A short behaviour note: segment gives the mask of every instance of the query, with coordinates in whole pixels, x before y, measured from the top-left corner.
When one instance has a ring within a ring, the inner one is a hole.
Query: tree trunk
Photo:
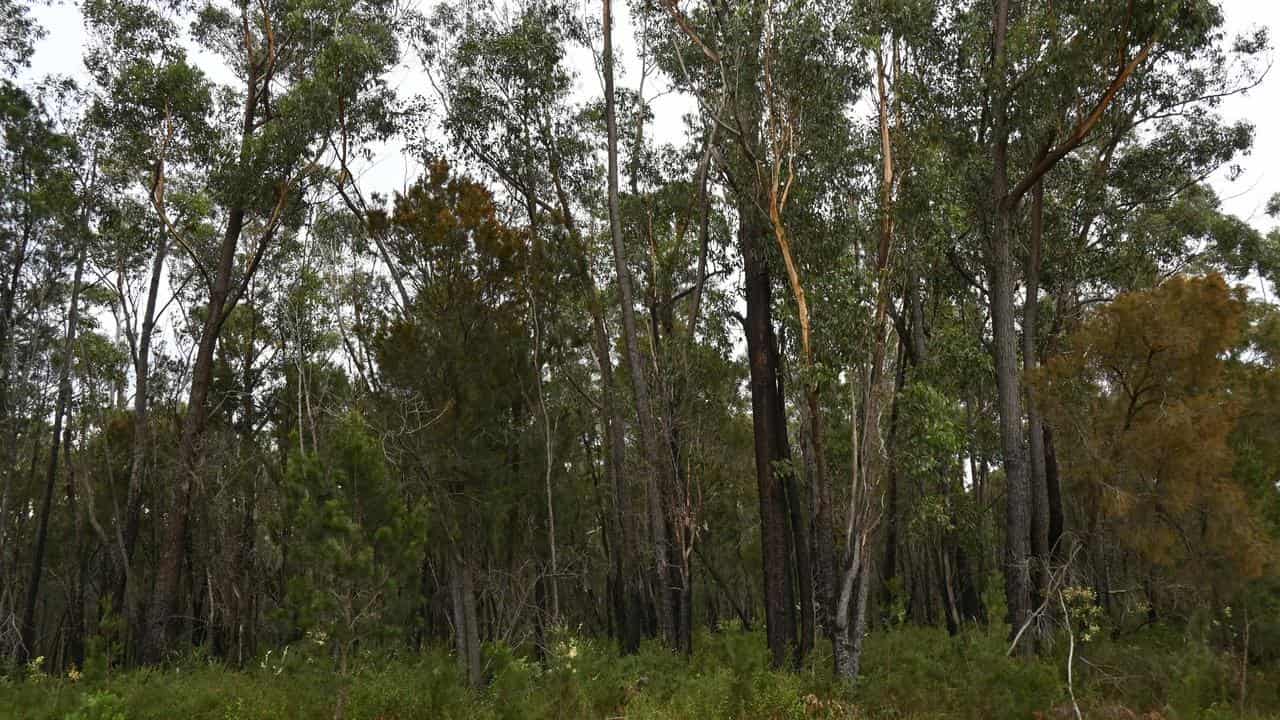
[[[848,670],[848,677],[855,680],[860,674],[862,654],[867,625],[867,609],[871,577],[871,569],[868,565],[859,577],[854,609],[854,615],[851,633],[851,649]],[[869,554],[866,559],[869,560]]]
[[[1048,580],[1047,565],[1050,559],[1049,498],[1046,476],[1046,461],[1042,418],[1040,410],[1028,391],[1027,399],[1029,476],[1032,504],[1032,523],[1031,546],[1034,559],[1033,579],[1035,583],[1033,604],[1038,605],[1046,591]],[[1043,224],[1044,188],[1041,180],[1032,189],[1031,224],[1027,262],[1025,270],[1025,300],[1023,316],[1023,372],[1027,377],[1036,370],[1038,364],[1037,345],[1039,286]]]
[[[158,663],[169,644],[170,627],[179,603],[181,567],[187,545],[186,538],[192,492],[200,471],[201,443],[208,415],[208,396],[213,374],[214,354],[222,327],[239,299],[240,293],[232,290],[232,278],[237,249],[246,223],[247,197],[237,193],[228,212],[195,357],[187,408],[177,449],[175,487],[156,573],[155,594],[142,635],[141,656],[144,663]],[[246,65],[245,92],[241,132],[239,165],[243,169],[248,161],[257,126],[257,108],[260,91],[259,65],[250,51]],[[277,225],[272,221],[258,240],[259,248],[271,243]],[[288,199],[282,193],[277,199],[277,211]],[[250,272],[256,267],[252,264],[245,272]]]
[[[575,262],[576,272],[588,295],[588,309],[591,316],[592,348],[601,377],[601,403],[600,412],[607,447],[604,456],[606,474],[613,496],[613,519],[620,533],[615,548],[614,567],[620,587],[617,610],[623,652],[632,653],[638,650],[643,629],[644,595],[643,571],[639,558],[639,540],[625,470],[625,421],[617,398],[610,338],[605,324],[602,297],[588,266],[588,249],[575,220],[569,196],[563,185],[559,149],[547,127],[548,161],[552,183],[565,227],[576,245],[577,255]]]
[[[790,524],[788,537],[790,558],[795,574],[795,587],[800,613],[793,662],[796,669],[800,669],[813,647],[815,639],[815,606],[812,559],[813,555],[809,530],[810,513],[799,486],[798,475],[791,463],[791,455],[785,410],[785,393],[780,353],[775,340],[772,349],[774,367],[778,369],[776,387],[775,419],[773,429],[780,462],[776,471],[780,475]],[[810,410],[818,410],[818,423],[811,430],[821,432],[820,410],[817,406],[817,388],[812,386],[805,391],[810,397]],[[815,455],[822,453],[821,443],[815,438],[817,445]]]
[[[791,575],[786,498],[781,474],[775,464],[782,459],[776,426],[780,413],[781,398],[777,394],[777,375],[776,356],[772,353],[771,286],[764,246],[765,228],[753,197],[748,196],[739,199],[739,241],[743,257],[746,291],[746,337],[752,404],[754,451],[760,508],[766,630],[773,667],[780,668],[785,664],[795,638],[794,611],[791,600]]]
[[[231,212],[223,239],[217,277],[211,291],[192,373],[192,382],[177,453],[177,469],[174,492],[157,569],[155,595],[150,611],[142,645],[142,660],[147,663],[159,662],[170,641],[171,622],[178,608],[180,588],[180,573],[185,552],[187,528],[192,490],[200,469],[200,445],[208,413],[207,400],[212,378],[215,351],[222,324],[222,318],[230,288],[232,265],[244,219],[244,208],[235,208]]]
[[[162,230],[160,242],[152,261],[151,274],[142,322],[134,351],[135,384],[133,442],[131,450],[129,483],[126,496],[123,544],[122,574],[115,589],[113,608],[124,616],[127,627],[136,627],[141,619],[137,617],[139,588],[130,586],[135,574],[132,563],[140,527],[142,490],[147,460],[149,456],[151,436],[149,424],[150,352],[160,285],[168,248],[168,235]]]
[[[992,104],[992,156],[993,164],[987,257],[993,338],[992,349],[997,385],[997,405],[1000,437],[1006,476],[1006,508],[1005,587],[1011,636],[1023,625],[1030,611],[1030,584],[1027,570],[1030,540],[1030,491],[1022,444],[1022,406],[1014,318],[1014,273],[1010,243],[1011,208],[1009,204],[1008,163],[1009,128],[1005,46],[1008,26],[1009,0],[997,0],[993,21]],[[1025,653],[1030,647],[1023,644],[1019,651]]]
[[[821,626],[828,639],[834,638],[836,570],[835,550],[836,540],[834,535],[832,486],[825,462],[823,443],[817,440],[825,432],[821,420],[815,418],[816,393],[807,393],[809,424],[806,465],[812,469],[809,479],[813,501],[812,515],[813,521],[813,537],[811,545],[814,565],[814,592]]]
[[[671,462],[666,458],[659,438],[643,360],[635,315],[631,280],[622,231],[618,184],[616,101],[614,93],[611,0],[603,0],[603,61],[608,139],[608,195],[610,230],[623,324],[623,342],[640,426],[642,443],[648,467],[648,506],[654,568],[654,593],[659,633],[670,648],[679,644],[676,635],[677,623],[669,589],[669,557],[666,516],[663,506],[663,499],[671,484]]]
[[[1043,439],[1045,463],[1045,472],[1049,514],[1049,536],[1048,540],[1050,549],[1054,553],[1061,551],[1060,542],[1064,529],[1064,515],[1060,476],[1051,428],[1046,424],[1043,428]]]
[[[30,575],[22,619],[18,662],[25,662],[33,656],[37,632],[36,621],[36,609],[44,567],[49,524],[64,424],[71,397],[71,373],[74,362],[74,348],[79,315],[79,299],[88,241],[82,240],[77,253],[71,295],[68,308],[57,399],[55,407],[49,459],[38,521]]]
[[[450,590],[452,602],[456,651],[459,668],[471,688],[480,688],[483,683],[478,625],[475,615],[476,609],[473,578],[466,559],[462,557],[460,548],[450,549]]]
[[[0,489],[0,587],[10,587],[9,573],[16,556],[15,543],[11,542],[6,534],[9,503],[14,482],[14,467],[17,460],[18,440],[18,426],[9,390],[11,385],[15,345],[11,342],[13,319],[17,295],[21,285],[22,269],[27,258],[27,248],[33,232],[30,211],[24,213],[23,227],[10,260],[10,270],[0,297],[0,444],[0,471],[3,475],[3,485]]]
[[[65,425],[62,446],[67,477],[65,486],[69,512],[73,519],[72,552],[74,565],[70,577],[69,605],[67,609],[66,640],[68,663],[77,668],[83,668],[85,659],[85,597],[89,558],[86,551],[85,510],[78,495],[76,471],[72,456],[73,442],[72,423],[68,420]],[[82,417],[81,439],[87,438],[87,417]]]

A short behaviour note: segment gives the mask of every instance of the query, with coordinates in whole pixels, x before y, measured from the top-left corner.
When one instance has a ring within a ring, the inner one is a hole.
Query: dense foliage
[[[1212,187],[1253,144],[1254,125],[1222,117],[1222,102],[1263,82],[1271,48],[1265,29],[1228,38],[1221,4],[1210,0],[680,0],[580,7],[560,0],[439,0],[414,9],[387,0],[85,0],[83,74],[67,79],[25,65],[44,33],[27,3],[0,0],[0,709],[31,717],[405,717],[1249,717],[1280,711],[1280,305],[1280,235],[1225,213]]]

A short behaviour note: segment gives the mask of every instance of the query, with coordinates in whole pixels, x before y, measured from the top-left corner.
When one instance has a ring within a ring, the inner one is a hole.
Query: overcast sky
[[[1222,111],[1227,120],[1250,119],[1257,127],[1252,154],[1238,160],[1243,172],[1234,182],[1228,180],[1224,169],[1212,181],[1227,210],[1266,231],[1276,224],[1264,214],[1264,207],[1271,194],[1280,193],[1280,132],[1274,131],[1276,114],[1280,112],[1280,68],[1275,69],[1260,86],[1246,95],[1227,98]],[[37,6],[34,13],[49,35],[39,43],[32,59],[30,75],[62,74],[83,77],[81,50],[84,33],[78,6],[71,1]],[[1273,43],[1280,43],[1280,3],[1273,0],[1224,0],[1228,38],[1259,25],[1270,28]],[[363,180],[373,189],[388,190],[401,188],[416,172],[415,164],[393,146],[383,150]],[[686,101],[668,95],[655,109],[657,137],[679,137],[682,114],[693,107]],[[391,73],[390,80],[402,94],[410,95],[425,91],[420,73],[408,62]],[[575,53],[580,93],[599,94],[599,81],[589,53]],[[624,3],[616,3],[620,26],[615,33],[621,63],[634,54]],[[584,3],[584,12],[596,13],[598,2]],[[629,85],[632,78],[622,77],[619,85]],[[425,7],[432,0],[422,0]]]

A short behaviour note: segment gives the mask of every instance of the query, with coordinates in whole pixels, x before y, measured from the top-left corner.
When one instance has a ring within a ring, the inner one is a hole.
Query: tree
[[[289,582],[289,598],[298,615],[300,628],[310,633],[314,642],[336,648],[339,684],[334,720],[342,719],[349,692],[349,661],[357,641],[384,633],[397,624],[389,623],[399,581],[420,555],[424,532],[417,525],[417,513],[405,506],[399,488],[385,466],[385,453],[364,419],[353,413],[336,424],[317,453],[297,458],[290,466],[289,482],[295,539],[299,551],[294,560],[303,571]]]
[[[1233,475],[1234,455],[1230,439],[1241,410],[1224,355],[1238,345],[1245,320],[1243,296],[1218,275],[1203,277],[1176,276],[1149,291],[1125,293],[1091,317],[1070,337],[1068,349],[1033,376],[1033,390],[1062,436],[1063,469],[1083,514],[1079,526],[1090,544],[1117,544],[1138,560],[1149,575],[1142,578],[1152,607],[1170,607],[1175,596],[1220,601],[1242,579],[1259,576],[1274,560],[1274,548],[1252,507],[1246,490]]]
[[[209,257],[195,251],[191,257],[205,283],[208,295],[199,332],[186,415],[178,448],[178,466],[166,529],[166,541],[157,572],[155,599],[150,608],[142,656],[155,663],[166,648],[180,593],[180,575],[192,495],[200,474],[200,444],[208,416],[214,354],[220,332],[279,235],[297,222],[301,190],[317,176],[320,159],[335,136],[352,137],[354,128],[376,128],[385,94],[378,75],[394,60],[397,48],[390,28],[391,7],[382,1],[355,1],[327,5],[320,16],[295,4],[203,8],[194,26],[197,40],[225,52],[227,61],[241,76],[239,121],[220,130],[222,142],[216,151],[207,189],[222,212],[222,233]],[[247,249],[242,243],[247,233],[253,242]]]
[[[430,484],[433,528],[446,552],[458,659],[471,685],[481,685],[479,612],[475,577],[483,556],[484,516],[510,501],[524,470],[512,457],[528,427],[523,413],[512,413],[512,398],[520,396],[520,385],[533,370],[526,324],[526,296],[519,286],[530,256],[526,236],[502,223],[491,195],[482,185],[451,174],[448,164],[436,160],[426,175],[397,200],[392,215],[376,222],[390,222],[389,249],[412,293],[412,304],[403,315],[387,317],[374,340],[375,358],[395,414],[403,417],[405,440],[401,464]]]

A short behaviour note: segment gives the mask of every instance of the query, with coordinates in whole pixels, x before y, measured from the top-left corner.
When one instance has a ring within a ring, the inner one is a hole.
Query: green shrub
[[[544,659],[501,644],[487,646],[484,659],[489,686],[476,692],[467,688],[451,653],[435,648],[419,654],[362,652],[352,660],[348,720],[471,720],[609,718],[633,720],[815,720],[1016,718],[1055,717],[1070,707],[1065,679],[1066,643],[1060,641],[1036,659],[1007,658],[1007,641],[1001,628],[972,628],[952,638],[942,629],[904,626],[871,633],[865,643],[864,676],[852,685],[832,676],[829,643],[819,642],[803,671],[772,671],[763,632],[697,632],[692,657],[685,658],[648,641],[635,655],[620,656],[613,643],[560,631],[551,634]],[[136,670],[80,680],[39,675],[0,682],[0,717],[27,720],[287,720],[332,717],[338,683],[329,657],[293,651],[267,654],[259,664],[241,672],[194,656],[168,670]],[[1074,692],[1087,717],[1145,717],[1169,720],[1280,717],[1280,667],[1271,662],[1249,666],[1245,714],[1239,714],[1239,654],[1224,653],[1192,630],[1156,626],[1115,639],[1103,637],[1076,646]]]
[[[66,720],[126,720],[123,700],[117,695],[104,690],[98,690],[85,695],[79,708],[75,711],[66,716]]]

